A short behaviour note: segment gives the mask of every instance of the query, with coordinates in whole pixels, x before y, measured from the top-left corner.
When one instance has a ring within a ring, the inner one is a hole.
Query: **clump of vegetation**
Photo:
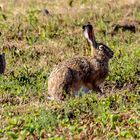
[[[139,25],[137,23],[135,33],[130,30],[119,29],[113,35],[114,25],[120,20],[139,21],[140,19],[140,2],[136,0],[133,3],[127,0],[123,2],[119,0],[117,5],[115,1],[105,1],[97,2],[93,0],[90,1],[84,0],[73,1],[75,0],[46,1],[48,2],[34,0],[29,2],[20,0],[15,2],[14,0],[8,1],[1,0],[0,5],[0,49],[1,53],[5,53],[6,65],[5,75],[0,75],[0,139],[57,139],[61,140],[70,139],[140,139],[139,131],[139,122],[140,118],[139,114],[140,72],[140,68]],[[102,42],[108,43],[108,46],[116,53],[110,64],[110,73],[106,80],[104,88],[107,97],[100,97],[94,91],[81,97],[73,98],[62,103],[47,100],[47,80],[53,65],[68,58],[74,57],[76,55],[83,56],[83,51],[82,50],[86,43],[82,33],[81,26],[89,21],[94,25],[97,39]],[[50,11],[50,15],[45,15],[42,10],[46,8]]]

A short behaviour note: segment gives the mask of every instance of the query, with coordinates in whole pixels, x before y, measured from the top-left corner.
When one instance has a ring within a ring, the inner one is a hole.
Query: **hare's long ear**
[[[84,35],[86,39],[87,39],[89,43],[92,43],[93,39],[93,34],[92,36],[93,28],[92,26],[89,22],[88,24],[83,26]]]
[[[88,42],[88,46],[90,43],[91,47],[91,53],[93,56],[93,52],[95,51],[96,48],[97,50],[97,45],[96,41],[93,30],[93,26],[88,22],[89,23],[83,26],[84,35]]]

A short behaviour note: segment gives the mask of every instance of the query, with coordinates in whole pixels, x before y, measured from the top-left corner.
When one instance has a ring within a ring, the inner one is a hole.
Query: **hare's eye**
[[[104,46],[103,48],[103,45],[100,45],[99,48],[99,50],[103,50]]]

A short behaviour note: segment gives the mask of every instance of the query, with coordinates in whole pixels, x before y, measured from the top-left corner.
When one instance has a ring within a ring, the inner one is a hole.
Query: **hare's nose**
[[[111,52],[111,59],[114,55],[114,52]]]

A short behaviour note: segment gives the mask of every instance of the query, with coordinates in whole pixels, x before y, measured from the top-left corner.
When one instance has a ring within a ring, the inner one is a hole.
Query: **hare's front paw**
[[[97,85],[93,85],[93,90],[101,94],[102,96],[104,94],[103,90],[98,86]]]

